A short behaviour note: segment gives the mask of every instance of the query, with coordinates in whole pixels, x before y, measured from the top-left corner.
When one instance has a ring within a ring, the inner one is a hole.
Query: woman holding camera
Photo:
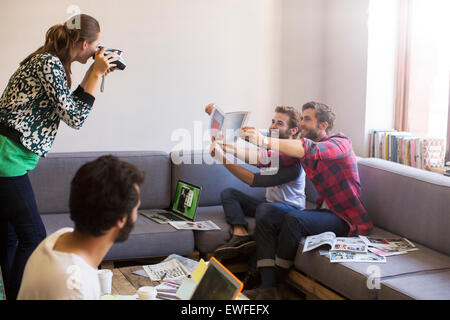
[[[99,80],[104,75],[112,71],[111,63],[119,59],[111,57],[115,54],[104,55],[104,49],[98,51],[100,28],[97,20],[87,15],[82,14],[72,18],[78,25],[74,28],[69,28],[69,22],[51,27],[46,34],[45,44],[22,61],[16,72],[12,75],[0,100],[0,259],[7,299],[15,300],[19,289],[25,264],[33,251],[46,236],[46,231],[37,208],[31,184],[27,173],[35,168],[40,157],[44,157],[49,151],[56,136],[61,119],[71,127],[77,129],[81,127],[92,109]],[[71,64],[75,61],[85,64],[95,53],[95,60],[79,86],[71,94]]]

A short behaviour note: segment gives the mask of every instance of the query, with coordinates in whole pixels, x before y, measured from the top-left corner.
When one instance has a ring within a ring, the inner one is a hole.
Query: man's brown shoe
[[[213,254],[215,258],[222,259],[228,259],[236,257],[240,255],[248,255],[253,252],[256,246],[256,242],[254,241],[252,236],[248,235],[249,236],[242,236],[232,235],[232,237],[224,244],[220,246],[215,250]]]

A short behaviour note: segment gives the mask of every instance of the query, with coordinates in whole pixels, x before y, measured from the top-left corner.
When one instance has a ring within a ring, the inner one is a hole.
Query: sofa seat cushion
[[[381,289],[377,299],[384,300],[402,300],[406,299],[427,300],[450,300],[450,270],[445,271],[422,272],[396,277],[392,277],[382,280],[381,285]]]
[[[193,232],[189,230],[177,230],[169,225],[161,225],[154,222],[145,217],[138,215],[135,225],[127,240],[122,243],[115,243],[105,257],[104,260],[116,260],[142,258],[160,257],[167,256],[174,253],[180,255],[191,254],[194,250],[194,239]],[[45,214],[41,216],[47,231],[47,236],[64,227],[74,227],[74,224],[70,218],[70,213],[63,214]]]
[[[379,276],[381,277],[381,283],[386,279],[393,277],[400,277],[407,276],[418,273],[450,270],[450,257],[430,249],[415,242],[416,247],[420,250],[410,252],[406,254],[388,257],[386,263],[330,263],[328,257],[320,256],[317,249],[303,254],[302,255],[303,246],[300,244],[295,260],[295,267],[301,271],[346,297],[352,299],[377,299],[383,289],[382,285],[380,290],[368,289],[368,280],[369,276],[374,275],[373,266],[378,267]],[[397,238],[396,235],[375,227],[369,235],[375,237]]]

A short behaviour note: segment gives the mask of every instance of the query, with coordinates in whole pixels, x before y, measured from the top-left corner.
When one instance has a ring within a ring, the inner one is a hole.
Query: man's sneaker
[[[218,247],[213,253],[214,257],[222,259],[228,259],[236,257],[240,255],[248,255],[253,252],[256,246],[256,242],[254,241],[252,236],[248,235],[249,236],[242,236],[232,235],[232,237],[224,244]]]

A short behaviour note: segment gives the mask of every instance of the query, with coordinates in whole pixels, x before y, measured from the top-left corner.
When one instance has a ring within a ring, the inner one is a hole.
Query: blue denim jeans
[[[264,214],[256,215],[256,227],[255,231],[257,267],[273,267],[277,266],[286,269],[292,266],[300,242],[303,237],[329,231],[333,232],[338,236],[347,236],[349,229],[348,224],[333,213],[326,210],[291,210],[283,208],[275,204],[269,204]]]
[[[271,203],[251,197],[240,191],[233,188],[224,189],[221,194],[222,203],[226,218],[227,223],[231,225],[244,225],[248,230],[248,224],[244,217],[255,217],[259,215],[265,215],[267,208],[272,211],[272,206],[288,211],[295,210],[295,207],[282,203]],[[270,207],[266,206],[270,204]]]
[[[27,174],[26,175],[15,177],[0,177],[0,260],[5,286],[6,295],[8,300],[15,300],[20,287],[22,277],[27,260],[37,246],[46,236],[46,231],[37,208],[31,184]]]

